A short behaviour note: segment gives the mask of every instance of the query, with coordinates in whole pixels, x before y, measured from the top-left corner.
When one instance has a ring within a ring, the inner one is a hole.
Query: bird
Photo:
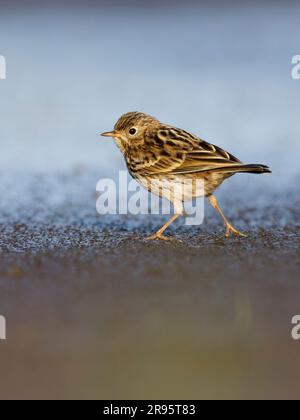
[[[128,170],[132,177],[150,192],[168,199],[174,205],[174,215],[155,233],[146,239],[172,240],[170,236],[164,236],[165,231],[179,216],[184,214],[184,202],[200,196],[206,197],[212,206],[219,214],[225,224],[225,237],[232,235],[243,237],[247,236],[233,227],[222,211],[215,196],[214,192],[222,183],[226,179],[237,173],[252,173],[256,174],[271,173],[270,167],[262,164],[245,164],[230,153],[215,145],[210,143],[187,131],[161,122],[154,117],[138,111],[124,113],[116,123],[113,130],[100,135],[113,138],[125,159]],[[184,189],[184,193],[178,194],[178,185],[182,185],[188,181],[192,182],[192,187]],[[195,186],[197,179],[202,184],[201,188]]]

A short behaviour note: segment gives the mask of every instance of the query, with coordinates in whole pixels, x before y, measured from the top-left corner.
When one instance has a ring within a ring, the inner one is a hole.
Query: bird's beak
[[[101,136],[108,137],[117,138],[115,137],[120,137],[120,135],[117,131],[113,130],[114,131],[106,132],[102,133]]]

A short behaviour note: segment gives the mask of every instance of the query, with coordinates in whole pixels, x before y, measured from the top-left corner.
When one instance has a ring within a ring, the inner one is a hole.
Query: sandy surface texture
[[[168,233],[176,239],[170,243],[145,241],[145,237],[164,222],[164,216],[98,216],[95,210],[94,174],[52,177],[22,177],[23,197],[17,202],[12,198],[20,193],[17,184],[13,190],[7,181],[5,198],[2,203],[0,233],[1,256],[0,261],[0,311],[7,319],[7,342],[0,341],[2,382],[0,391],[1,397],[10,398],[250,398],[299,397],[300,390],[298,357],[300,344],[291,338],[291,317],[300,312],[299,299],[299,197],[292,183],[285,196],[267,188],[263,179],[261,188],[249,175],[248,190],[240,189],[240,184],[226,184],[219,195],[224,210],[234,225],[248,234],[248,238],[224,238],[224,228],[215,213],[207,207],[203,226],[185,227],[182,220],[175,223]]]

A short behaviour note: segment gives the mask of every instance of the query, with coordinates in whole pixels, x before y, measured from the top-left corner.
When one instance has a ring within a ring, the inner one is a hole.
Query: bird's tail
[[[243,173],[241,172],[248,173],[254,173],[258,174],[265,173],[270,173],[272,172],[268,166],[260,164],[243,164],[239,165],[227,166],[222,167],[214,168],[209,172],[214,172],[214,171],[226,173]]]

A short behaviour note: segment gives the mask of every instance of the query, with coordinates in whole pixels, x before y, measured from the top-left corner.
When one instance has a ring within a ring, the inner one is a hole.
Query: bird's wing
[[[145,136],[145,150],[144,157],[140,164],[147,175],[161,173],[184,174],[190,173],[203,172],[225,168],[240,166],[242,162],[234,156],[220,148],[201,139],[183,130],[167,126],[161,126],[153,130]]]

